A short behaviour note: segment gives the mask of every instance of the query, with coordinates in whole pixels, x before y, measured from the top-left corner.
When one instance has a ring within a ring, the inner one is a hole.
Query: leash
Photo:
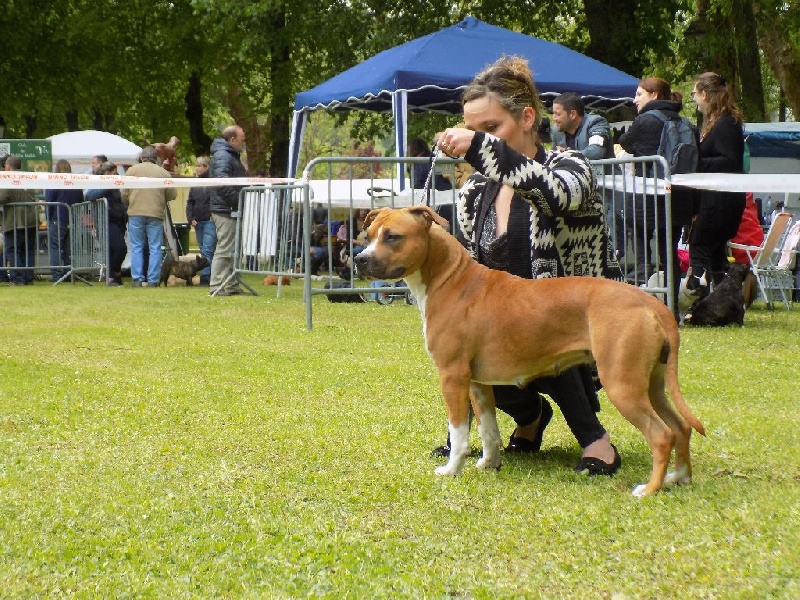
[[[416,204],[422,205],[424,199],[424,204],[426,207],[430,207],[430,195],[429,193],[437,159],[442,155],[442,151],[435,146],[432,150],[430,158],[430,168],[424,185],[421,191],[421,195]]]

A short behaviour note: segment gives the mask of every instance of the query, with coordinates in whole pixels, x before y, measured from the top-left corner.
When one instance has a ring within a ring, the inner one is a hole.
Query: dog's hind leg
[[[447,463],[435,469],[436,475],[459,475],[463,468],[466,458],[469,453],[470,405],[469,391],[470,387],[468,373],[461,377],[455,376],[446,376],[440,372],[440,382],[448,414],[449,429],[451,450],[449,459]]]
[[[690,483],[692,475],[690,453],[691,426],[678,412],[666,396],[664,376],[665,365],[657,365],[651,376],[649,394],[651,403],[659,416],[672,431],[675,436],[675,457],[674,470],[667,473],[664,481],[665,485]]]
[[[490,386],[473,383],[471,389],[472,405],[476,416],[478,428],[482,443],[483,455],[476,463],[476,467],[480,469],[499,469],[501,465],[500,449],[502,445],[499,429],[496,417],[495,402],[493,391]]]
[[[604,385],[608,398],[626,419],[642,432],[651,450],[653,461],[650,478],[647,484],[636,485],[632,493],[639,497],[655,493],[662,487],[669,464],[671,452],[674,444],[675,435],[659,416],[651,404],[647,387],[649,380],[647,376],[647,368],[642,369],[640,361],[629,361],[628,365],[632,369],[624,373],[602,368],[598,362],[599,376]]]

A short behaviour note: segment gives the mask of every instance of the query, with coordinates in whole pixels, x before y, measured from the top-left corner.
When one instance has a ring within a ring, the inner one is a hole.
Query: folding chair
[[[783,212],[776,215],[773,220],[761,246],[750,246],[729,242],[729,247],[742,250],[747,254],[760,291],[766,302],[768,309],[772,310],[772,296],[778,292],[786,308],[790,308],[787,292],[788,290],[790,299],[794,281],[791,270],[788,266],[788,261],[780,261],[780,245],[786,236],[792,221],[792,214]]]

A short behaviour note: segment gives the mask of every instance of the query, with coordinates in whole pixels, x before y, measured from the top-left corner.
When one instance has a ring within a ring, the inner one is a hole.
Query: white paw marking
[[[459,470],[451,469],[448,462],[446,465],[440,466],[435,469],[435,474],[441,476],[455,476],[459,475]]]
[[[686,484],[691,483],[691,476],[687,472],[686,468],[682,466],[674,471],[668,473],[665,477],[664,484],[667,485]]]
[[[478,460],[476,464],[476,468],[481,469],[499,469],[501,465],[501,460],[499,456],[491,457],[486,457],[484,456]]]
[[[646,488],[646,484],[639,484],[633,489],[632,494],[633,496],[638,497],[643,497],[645,493]]]

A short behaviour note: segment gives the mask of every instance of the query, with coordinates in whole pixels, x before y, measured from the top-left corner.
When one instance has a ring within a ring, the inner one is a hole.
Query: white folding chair
[[[789,301],[794,282],[791,269],[780,261],[781,253],[781,244],[786,236],[792,221],[791,213],[778,213],[774,218],[761,246],[751,246],[729,242],[730,247],[744,251],[748,256],[752,271],[756,278],[759,289],[767,304],[768,308],[772,309],[772,298],[776,291],[780,296],[786,308],[790,308]]]

